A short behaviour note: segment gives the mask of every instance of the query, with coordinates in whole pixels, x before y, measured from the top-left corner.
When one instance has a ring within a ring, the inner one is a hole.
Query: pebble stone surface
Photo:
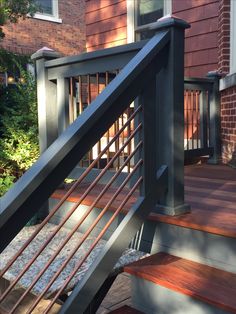
[[[35,256],[37,252],[58,226],[48,223],[19,257],[4,275],[4,278],[11,282],[16,278],[31,259]],[[33,264],[19,281],[17,286],[27,289],[33,280],[45,265],[64,240],[69,234],[70,230],[63,227],[54,237],[50,242],[50,243],[37,258]],[[61,252],[57,256],[32,289],[31,293],[38,295],[43,291],[46,286],[75,247],[79,240],[83,237],[82,233],[76,232]],[[95,239],[95,237],[89,236],[77,251],[73,257],[64,269],[45,294],[44,298],[49,298],[59,289],[82,258]],[[26,241],[33,233],[36,230],[37,226],[30,226],[22,229],[20,233],[16,236],[3,252],[0,256],[0,270],[2,270],[7,263],[19,250]],[[65,292],[71,291],[76,283],[81,280],[107,241],[100,240],[94,249],[80,269],[73,278],[65,290]],[[148,255],[148,254],[132,249],[126,249],[115,266],[115,269],[130,263]]]

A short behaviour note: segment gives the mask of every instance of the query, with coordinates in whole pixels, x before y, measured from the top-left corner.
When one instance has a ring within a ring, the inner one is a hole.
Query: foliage
[[[15,75],[18,71],[19,73],[19,67],[16,65],[18,64],[22,67],[29,62],[29,56],[22,55],[18,55],[12,52],[0,48],[0,72],[7,72]]]
[[[34,79],[31,74],[25,71],[20,65],[16,63],[19,69],[21,77],[25,83],[19,82],[8,87],[1,87],[0,96],[0,112],[1,116],[0,131],[1,140],[0,143],[0,171],[1,175],[0,186],[0,193],[8,189],[10,185],[26,171],[39,156],[38,139],[37,116],[36,88]]]
[[[4,33],[1,26],[5,25],[8,21],[12,23],[16,23],[17,22],[19,18],[25,18],[28,14],[32,15],[37,11],[38,7],[38,6],[35,2],[35,0],[0,0],[0,38],[4,38]]]

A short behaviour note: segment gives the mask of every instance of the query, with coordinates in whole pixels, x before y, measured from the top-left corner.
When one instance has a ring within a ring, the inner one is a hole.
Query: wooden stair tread
[[[236,274],[231,273],[198,263],[161,252],[124,267],[124,271],[131,274],[167,288],[195,298],[232,313],[236,313]]]
[[[123,306],[120,308],[114,310],[108,313],[113,314],[144,314],[144,313],[137,310],[133,308],[126,305],[124,306]]]
[[[150,220],[198,230],[228,237],[236,238],[236,170],[225,165],[193,165],[185,167],[185,202],[191,205],[191,213],[173,217],[160,214],[156,214],[152,213],[149,217]],[[91,205],[94,199],[104,186],[98,184],[95,188],[82,203],[85,205]],[[97,204],[97,208],[103,208],[111,197],[115,192],[117,188],[111,188]],[[76,202],[88,186],[88,184],[83,184],[80,188],[69,197],[69,201]],[[124,189],[110,207],[110,210],[115,210],[127,194],[128,189]],[[132,196],[123,209],[123,212],[127,212],[137,199],[137,194]],[[66,190],[57,190],[52,197],[59,199],[65,194]]]
[[[49,245],[44,249],[33,264],[34,267],[30,267],[23,277],[18,281],[18,286],[24,289],[27,289],[31,283],[33,278],[35,278],[39,271],[43,268],[54,253],[59,244],[63,242],[69,233],[68,229],[62,227],[57,233],[55,237],[51,240]],[[25,266],[38,250],[52,232],[58,227],[48,222],[43,229],[35,239],[31,243],[25,251],[10,268],[3,276],[8,282],[12,282],[20,272],[23,266]],[[56,271],[73,250],[78,242],[84,236],[81,232],[76,232],[64,248],[50,265],[47,271],[42,275],[40,279],[35,285],[31,291],[31,293],[37,296],[41,293]],[[95,239],[93,236],[89,236],[77,251],[54,283],[50,287],[45,295],[45,298],[51,298],[60,288],[62,284],[69,275],[73,271],[75,263],[79,261],[84,255]],[[18,252],[21,247],[33,233],[37,229],[37,225],[33,226],[25,227],[21,231],[0,255],[0,271],[4,268],[8,261]],[[88,269],[97,257],[106,243],[106,240],[100,240],[94,249],[92,254],[86,260],[82,268],[74,275],[72,280],[67,286],[64,292],[71,291],[77,282],[82,279]],[[148,254],[129,248],[127,248],[117,262],[114,268],[117,271],[127,264],[144,256]]]
[[[105,186],[102,184],[97,184],[92,190],[89,194],[82,202],[83,206],[84,205],[90,206]],[[82,195],[86,190],[90,184],[91,183],[83,183],[85,184],[81,184],[68,198],[68,201],[73,202],[78,202],[78,201]],[[117,188],[111,187],[108,192],[106,192],[96,205],[97,208],[103,208],[114,194],[117,190]],[[123,200],[129,191],[127,188],[124,188],[114,201],[109,208],[111,209],[109,210],[116,210]],[[53,193],[52,197],[57,199],[61,199],[63,197],[67,190],[65,189],[58,189]],[[123,210],[128,210],[135,202],[137,198],[137,195],[131,197],[124,207]]]

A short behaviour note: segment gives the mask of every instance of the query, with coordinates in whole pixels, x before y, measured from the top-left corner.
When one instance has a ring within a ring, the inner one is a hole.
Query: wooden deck
[[[185,202],[191,205],[191,213],[174,217],[159,215],[152,215],[152,219],[159,221],[190,228],[230,237],[236,237],[236,170],[224,165],[212,165],[202,164],[204,165],[185,166]]]
[[[230,237],[236,237],[236,170],[225,165],[212,165],[203,164],[199,165],[185,166],[185,202],[191,205],[191,213],[174,217],[157,214],[151,214],[149,219],[199,230]],[[82,203],[86,205],[90,205],[94,199],[99,193],[104,186],[98,185],[96,187]],[[98,203],[97,207],[104,207],[110,198],[114,193],[116,189],[112,187]],[[69,197],[69,201],[76,202],[88,186],[84,184],[75,192]],[[115,201],[110,208],[112,210],[116,209],[127,193],[125,189]],[[64,194],[66,190],[57,190],[53,195],[54,198],[61,198]],[[128,209],[134,203],[136,198],[132,197],[129,202],[125,207],[124,211]]]

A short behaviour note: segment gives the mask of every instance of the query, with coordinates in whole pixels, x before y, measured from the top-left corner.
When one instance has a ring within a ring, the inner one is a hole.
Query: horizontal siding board
[[[172,9],[173,13],[177,13],[178,12],[187,10],[198,7],[213,3],[218,2],[218,0],[179,0],[177,0],[172,1]]]
[[[191,28],[187,29],[185,33],[185,37],[187,38],[192,36],[196,36],[202,34],[214,32],[218,32],[218,17],[213,17],[213,18],[195,22],[191,23]]]
[[[119,40],[126,39],[126,27],[122,27],[122,28],[117,29],[102,33],[97,34],[90,36],[87,37],[87,47],[91,47],[92,46],[106,43],[111,42],[115,40]]]
[[[216,63],[212,64],[204,65],[190,67],[186,67],[185,70],[185,76],[192,77],[205,77],[209,71],[212,71],[217,69],[218,64]]]
[[[99,10],[99,9],[107,7],[115,4],[120,2],[124,2],[126,0],[88,0],[90,1],[86,1],[86,9],[85,11],[86,13]]]
[[[210,33],[202,34],[198,36],[187,38],[185,40],[185,52],[189,52],[207,49],[216,48],[216,50],[218,46],[218,42],[217,33],[213,32],[215,33]]]
[[[105,7],[98,10],[92,12],[86,13],[86,25],[112,18],[112,17],[121,15],[126,14],[127,9],[126,8],[126,2],[124,1],[117,3],[108,7]]]
[[[216,65],[218,58],[218,50],[214,48],[211,49],[201,50],[200,51],[187,53],[185,55],[185,66],[188,67],[202,65],[206,65],[211,63],[215,63]]]
[[[198,7],[195,7],[191,9],[179,12],[176,14],[178,18],[184,19],[185,20],[189,23],[190,23],[203,20],[208,19],[215,17],[217,17],[219,12],[219,2],[213,2],[215,3],[210,3],[210,4]]]
[[[118,17],[114,17],[104,21],[97,22],[92,24],[88,24],[86,30],[86,32],[87,36],[88,36],[109,31],[123,27],[126,27],[127,23],[127,16],[128,15],[124,14]]]
[[[89,52],[91,51],[98,50],[108,48],[114,47],[126,44],[126,39],[121,39],[123,40],[119,40],[111,42],[110,42],[103,44],[97,45],[90,47],[87,48],[88,53]]]

